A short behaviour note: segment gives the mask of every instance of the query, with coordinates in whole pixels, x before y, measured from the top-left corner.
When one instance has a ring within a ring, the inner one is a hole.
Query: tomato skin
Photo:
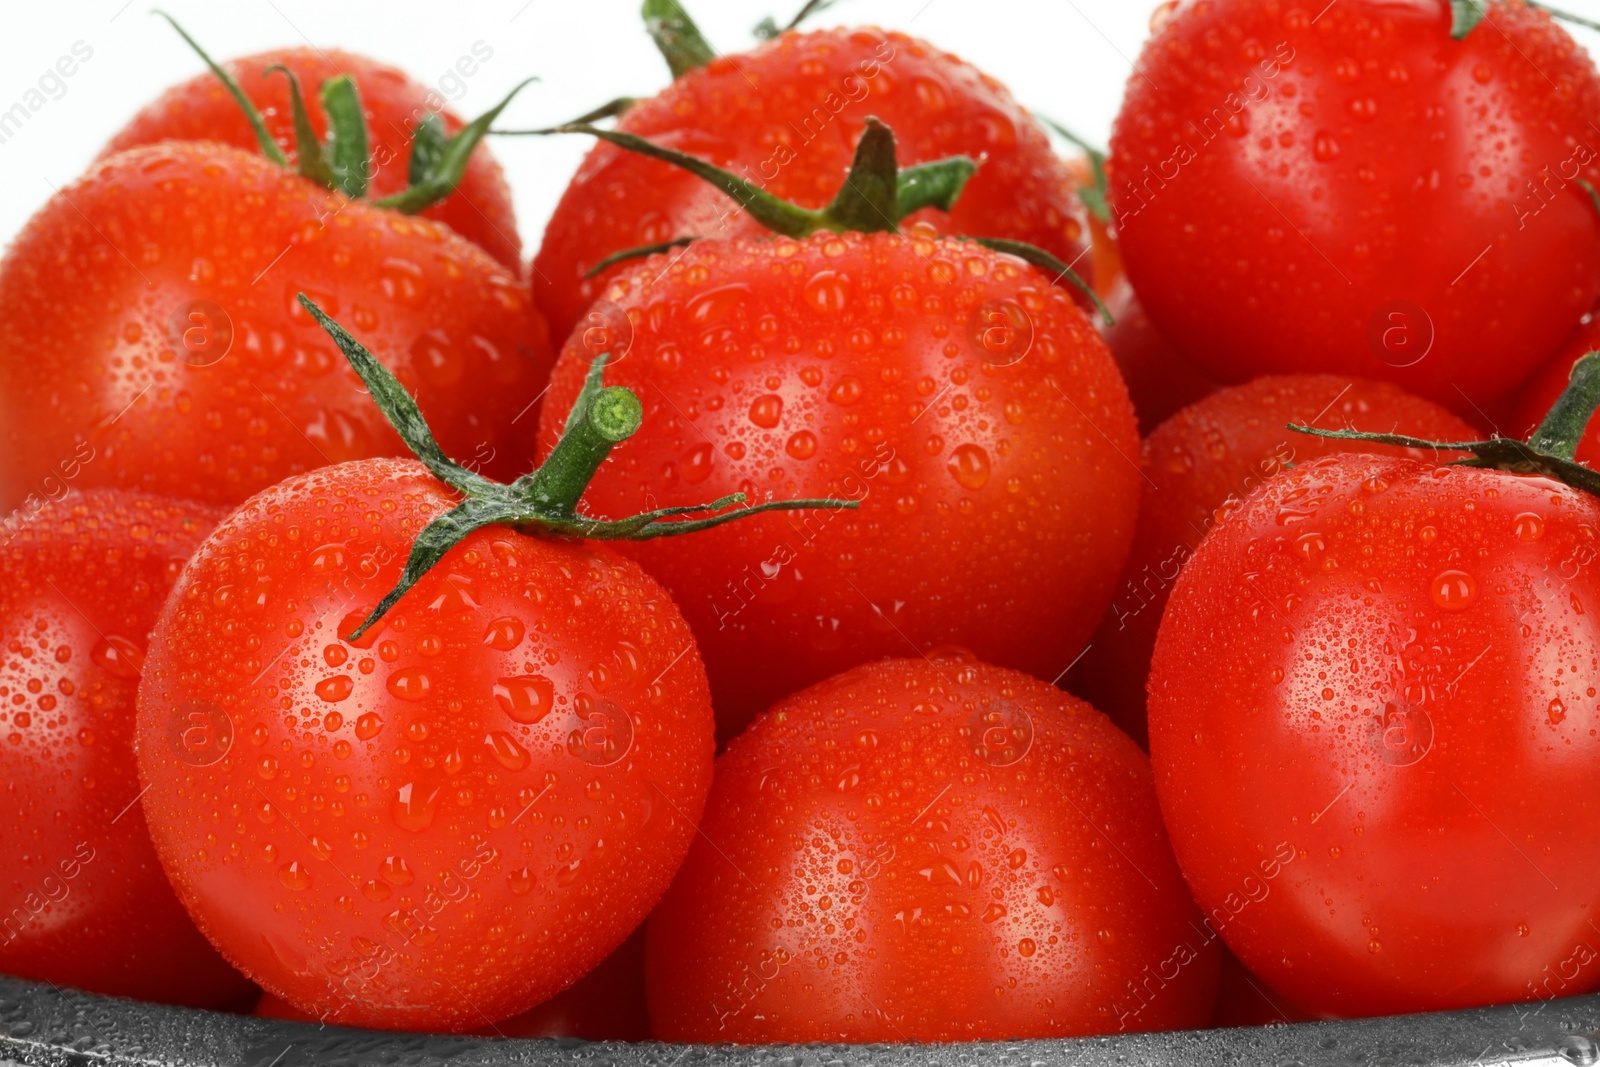
[[[0,779],[6,819],[0,820],[0,855],[7,857],[3,897],[8,903],[0,939],[0,972],[106,994],[194,1006],[222,1006],[248,986],[207,944],[185,914],[161,872],[146,832],[132,747],[135,693],[147,635],[183,561],[222,516],[208,506],[116,490],[97,490],[54,501],[0,531],[0,629],[8,648],[1,666]]]
[[[1573,364],[1584,355],[1600,348],[1600,317],[1589,316],[1545,368],[1535,375],[1518,397],[1504,433],[1526,439],[1538,426],[1569,383]],[[1580,462],[1593,466],[1600,461],[1600,422],[1591,419],[1577,447],[1575,458]]]
[[[643,920],[686,852],[710,782],[713,728],[706,683],[689,631],[664,591],[635,565],[604,548],[485,528],[461,543],[357,646],[339,639],[395,582],[417,531],[454,500],[414,461],[370,460],[304,474],[251,500],[199,548],[157,624],[139,700],[139,757],[152,835],[172,884],[204,933],[265,990],[318,1018],[359,1027],[463,1031],[528,1010],[589,972]],[[212,731],[191,739],[188,723]]]
[[[407,186],[412,131],[425,113],[437,110],[451,136],[465,124],[445,107],[438,93],[395,68],[366,57],[337,50],[300,47],[263,52],[221,63],[260,112],[268,129],[293,166],[297,157],[287,81],[281,73],[265,74],[266,68],[278,63],[295,72],[307,97],[307,110],[319,140],[326,137],[326,120],[316,94],[324,80],[347,74],[356,84],[367,123],[371,164],[367,199],[378,199],[404,191]],[[208,71],[172,87],[142,109],[102,149],[101,160],[131,148],[166,141],[203,141],[225,144],[254,153],[259,152],[257,137],[236,101],[217,78]],[[475,149],[455,192],[421,213],[473,242],[513,273],[521,272],[521,246],[509,188],[502,171],[485,144]]]
[[[1068,687],[1106,712],[1118,726],[1143,745],[1147,744],[1145,689],[1157,632],[1174,579],[1219,517],[1288,465],[1351,450],[1424,459],[1419,451],[1338,441],[1290,431],[1287,424],[1410,434],[1434,441],[1468,441],[1479,436],[1472,427],[1436,404],[1411,395],[1390,384],[1330,375],[1268,376],[1222,390],[1174,415],[1151,433],[1143,445],[1141,499],[1138,528],[1118,592],[1080,664],[1066,677]]]
[[[87,443],[96,457],[80,467],[75,486],[112,485],[231,505],[297,472],[348,459],[405,451],[333,343],[294,299],[303,290],[357,335],[413,392],[447,452],[502,478],[526,471],[513,424],[543,389],[551,357],[544,325],[516,278],[443,226],[346,200],[254,155],[213,145],[170,143],[132,150],[99,163],[34,217],[0,263],[0,508],[13,508]],[[138,251],[137,265],[116,250]]]
[[[1145,434],[1183,408],[1215,392],[1219,384],[1166,339],[1150,319],[1125,276],[1120,276],[1104,298],[1114,322],[1102,328],[1102,333],[1124,379],[1138,415],[1140,432]]]
[[[874,29],[833,29],[783,35],[746,53],[718,58],[629,109],[616,127],[706,159],[798,205],[820,209],[833,199],[850,164],[867,117],[875,116],[893,128],[902,167],[964,154],[985,159],[949,215],[928,208],[911,217],[946,232],[1021,240],[1046,248],[1092,281],[1086,218],[1069,167],[1053,153],[1046,134],[999,82],[956,57],[906,35]],[[532,266],[534,294],[558,341],[566,337],[618,272],[615,268],[589,280],[582,275],[610,253],[688,236],[729,239],[766,233],[717,188],[677,168],[601,142],[589,153],[555,210]]]
[[[1571,957],[1593,941],[1589,924],[1600,886],[1600,808],[1584,788],[1592,772],[1600,714],[1589,683],[1600,640],[1592,609],[1600,594],[1593,567],[1600,501],[1548,480],[1397,458],[1345,454],[1313,461],[1274,478],[1215,528],[1179,576],[1157,640],[1150,684],[1150,740],[1158,793],[1176,854],[1195,894],[1241,961],[1294,1003],[1320,1015],[1357,1016],[1446,1009],[1584,992],[1597,984],[1591,968],[1572,975]],[[1293,856],[1253,899],[1240,903],[1241,881],[1263,852],[1283,849]]]
[[[751,498],[859,498],[861,509],[761,515],[686,539],[664,539],[619,547],[667,586],[694,628],[712,680],[722,737],[730,736],[774,700],[866,660],[953,644],[1048,680],[1068,667],[1108,601],[1132,534],[1137,501],[1136,432],[1124,385],[1095,330],[1069,296],[1032,268],[974,245],[913,236],[845,234],[812,238],[698,243],[672,261],[660,256],[619,277],[608,291],[609,317],[628,326],[627,355],[606,368],[607,383],[632,387],[644,403],[644,429],[616,451],[588,489],[584,505],[596,515],[620,517],[651,507],[699,504],[739,491]],[[579,331],[559,358],[539,430],[548,451],[594,355]],[[985,309],[1018,318],[1012,347],[989,353],[974,338],[989,335]]]
[[[645,997],[644,966],[644,927],[640,928],[610,955],[575,984],[527,1012],[472,1031],[482,1037],[523,1038],[559,1037],[593,1041],[645,1041],[650,1037]],[[269,994],[261,995],[253,1013],[257,1016],[315,1023],[318,1019]]]
[[[1388,380],[1464,412],[1458,382],[1482,405],[1512,390],[1551,355],[1600,293],[1600,219],[1575,179],[1600,177],[1593,143],[1576,140],[1600,105],[1600,83],[1587,53],[1547,16],[1517,1],[1492,3],[1489,20],[1462,42],[1450,40],[1451,5],[1441,2],[1343,1],[1322,14],[1275,0],[1184,0],[1157,27],[1131,79],[1112,139],[1112,194],[1126,270],[1155,323],[1195,360],[1226,382],[1269,373],[1324,371]],[[1228,121],[1195,126],[1212,106]]]
[[[1039,680],[965,658],[892,660],[864,665],[775,704],[721,755],[707,814],[689,858],[647,927],[647,983],[654,1034],[662,1040],[708,1042],[914,1042],[1024,1038],[1200,1026],[1211,1016],[1219,959],[1167,847],[1144,754],[1094,709]]]

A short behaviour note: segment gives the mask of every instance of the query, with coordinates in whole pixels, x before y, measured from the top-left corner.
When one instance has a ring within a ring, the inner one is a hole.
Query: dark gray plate
[[[1525,1067],[1594,1067],[1600,1060],[1600,995],[1451,1013],[1260,1028],[1060,1040],[938,1045],[716,1047],[660,1044],[596,1044],[557,1040],[491,1040],[363,1031],[150,1005],[0,977],[0,1066],[61,1067],[472,1067],[494,1064],[560,1065],[564,1067],[804,1067],[1027,1067],[1181,1065],[1188,1067],[1318,1067],[1322,1065],[1372,1065],[1378,1067],[1515,1064]]]

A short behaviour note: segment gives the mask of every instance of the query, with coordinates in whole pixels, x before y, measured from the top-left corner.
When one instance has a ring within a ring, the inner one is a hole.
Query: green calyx
[[[1450,0],[1452,19],[1451,36],[1457,40],[1465,39],[1487,16],[1489,0]],[[1600,30],[1600,22],[1578,16],[1536,0],[1524,0],[1527,6],[1544,12],[1554,18],[1593,30]]]
[[[641,11],[646,30],[668,64],[674,79],[708,64],[717,54],[704,37],[697,26],[677,0],[644,0]]]
[[[1600,498],[1600,472],[1575,461],[1574,456],[1586,428],[1600,404],[1600,352],[1589,352],[1574,363],[1568,385],[1527,441],[1497,437],[1482,441],[1438,442],[1397,434],[1373,433],[1345,430],[1323,430],[1291,423],[1288,429],[1324,438],[1389,445],[1398,447],[1469,453],[1468,457],[1450,465],[1546,476],[1579,490]]]
[[[299,302],[333,339],[405,444],[433,475],[463,496],[463,501],[425,527],[414,543],[399,582],[347,639],[359,639],[454,547],[475,530],[501,524],[532,535],[594,540],[645,540],[691,533],[770,511],[812,509],[855,509],[860,501],[813,499],[771,501],[745,507],[745,495],[739,492],[701,505],[652,510],[618,520],[592,518],[579,511],[579,502],[590,481],[615,446],[631,437],[642,425],[643,407],[631,389],[604,386],[603,373],[609,354],[596,357],[557,443],[542,465],[508,485],[488,479],[450,459],[439,446],[411,395],[370,352],[301,292]]]
[[[772,16],[764,17],[754,30],[754,35],[760,40],[769,40],[796,29],[809,18],[833,6],[839,0],[809,0],[786,25],[780,27]]]
[[[279,63],[266,68],[268,72],[283,74],[288,82],[295,135],[296,171],[305,178],[355,200],[365,197],[374,167],[365,117],[355,82],[343,75],[329,79],[317,89],[329,132],[326,142],[317,141],[300,82],[291,70]],[[413,215],[450,195],[461,181],[474,149],[514,96],[534,78],[519,83],[500,103],[453,135],[446,137],[442,118],[435,112],[424,113],[414,130],[406,191],[374,201],[375,205]],[[167,12],[155,11],[169,23],[232,95],[252,128],[263,154],[277,165],[288,167],[288,160],[257,109],[234,80]]]
[[[1083,152],[1089,160],[1093,182],[1090,187],[1078,189],[1079,198],[1092,215],[1102,223],[1109,224],[1112,220],[1108,197],[1108,180],[1105,168],[1106,153],[1080,137],[1062,124],[1048,117],[1038,116],[1053,131]]]
[[[728,170],[634,134],[577,123],[529,133],[585,133],[639,154],[666,162],[698,176],[728,195],[768,230],[784,236],[802,238],[818,232],[899,233],[902,219],[929,206],[948,213],[980,164],[969,157],[959,156],[900,169],[897,162],[896,143],[891,128],[870,115],[845,181],[831,203],[820,209],[807,209],[781,199]],[[1102,301],[1074,270],[1049,252],[1023,242],[994,238],[958,237],[1024,260],[1052,274],[1054,282],[1066,280],[1086,296],[1111,323],[1112,318]],[[617,252],[603,259],[591,274],[620,262],[691,243],[699,238],[690,236],[651,246]]]

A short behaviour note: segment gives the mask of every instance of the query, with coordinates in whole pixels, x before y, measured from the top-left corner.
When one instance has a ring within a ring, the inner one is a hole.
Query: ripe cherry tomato
[[[649,1038],[644,975],[644,928],[640,928],[594,969],[569,988],[527,1012],[473,1031],[477,1036],[513,1038],[563,1037],[592,1041],[643,1041]],[[253,1012],[258,1016],[313,1023],[318,1019],[269,994],[262,994]]]
[[[1127,385],[1138,416],[1141,433],[1147,433],[1181,409],[1217,391],[1217,383],[1166,339],[1150,319],[1125,276],[1120,276],[1104,298],[1114,321],[1101,331]]]
[[[151,626],[184,560],[222,516],[212,507],[114,490],[68,495],[0,525],[0,633],[6,645],[0,667],[0,768],[6,817],[0,820],[0,854],[6,857],[0,936],[0,972],[107,994],[198,1006],[222,1005],[248,988],[196,931],[160,871],[146,830],[133,751],[135,695]]]
[[[1177,857],[1202,907],[1243,963],[1294,1002],[1318,1014],[1369,1015],[1453,1008],[1552,996],[1547,981],[1574,995],[1600,985],[1600,970],[1573,965],[1575,953],[1593,959],[1595,903],[1600,902],[1600,806],[1588,794],[1600,712],[1592,682],[1600,647],[1600,581],[1594,569],[1600,501],[1548,478],[1373,455],[1344,454],[1312,461],[1275,477],[1216,526],[1179,575],[1158,637],[1150,681],[1150,740],[1158,793]],[[1257,869],[1268,853],[1287,856],[1275,878]]]
[[[1091,278],[1086,218],[1069,169],[1052,151],[1046,134],[1000,83],[959,59],[903,34],[864,29],[787,33],[747,53],[717,59],[684,75],[657,96],[634,104],[619,120],[618,128],[707,159],[802,207],[821,207],[835,194],[869,115],[894,127],[903,164],[915,164],[963,154],[985,158],[950,215],[924,209],[912,218],[947,232],[1015,239],[1043,247]],[[595,145],[555,209],[532,267],[534,294],[560,342],[617,274],[615,269],[588,280],[584,274],[610,253],[689,236],[735,238],[764,232],[718,189],[670,166],[603,143]]]
[[[1533,430],[1568,384],[1573,364],[1583,355],[1600,348],[1600,316],[1587,317],[1552,361],[1528,383],[1514,405],[1514,415],[1509,419],[1505,430],[1509,436],[1524,436]],[[1600,422],[1591,421],[1577,447],[1576,459],[1592,466],[1600,462]]]
[[[1163,8],[1129,85],[1112,140],[1112,199],[1127,272],[1156,325],[1197,362],[1226,382],[1291,371],[1333,372],[1388,380],[1462,411],[1506,394],[1549,358],[1600,294],[1600,217],[1576,179],[1600,180],[1600,142],[1587,122],[1600,110],[1600,83],[1588,55],[1546,14],[1520,2],[1490,2],[1488,18],[1463,40],[1451,40],[1452,4],[1439,0],[1343,0],[1326,8],[1266,0],[1186,0]]]
[[[0,267],[0,510],[13,508],[89,449],[94,458],[74,465],[76,486],[122,486],[230,505],[297,472],[348,459],[400,453],[402,446],[327,337],[294,300],[302,289],[363,332],[380,358],[412,389],[447,449],[488,472],[513,477],[527,468],[514,434],[519,413],[529,425],[550,361],[545,327],[517,278],[442,225],[346,199],[255,155],[205,143],[167,143],[112,156],[51,200],[15,240]]]
[[[1419,451],[1313,437],[1288,430],[1288,423],[1381,432],[1396,431],[1436,440],[1476,440],[1477,431],[1441,407],[1388,384],[1327,375],[1292,375],[1263,378],[1215,393],[1169,418],[1146,439],[1143,452],[1144,473],[1138,529],[1120,587],[1084,658],[1066,678],[1069,687],[1102,709],[1138,742],[1146,744],[1145,689],[1157,631],[1173,582],[1219,516],[1236,507],[1265,481],[1294,464],[1329,454],[1353,450],[1423,458]]]
[[[1144,755],[1102,715],[1042,681],[966,659],[891,660],[862,666],[780,702],[733,742],[720,760],[707,815],[689,858],[648,927],[647,977],[652,1023],[659,1039],[701,1042],[914,1042],[1021,1038],[1197,1026],[1210,1017],[1217,979],[1217,946],[1206,934],[1166,843]]]
[[[688,629],[665,592],[634,564],[601,547],[486,528],[467,536],[356,644],[343,639],[396,582],[414,538],[455,500],[414,461],[372,460],[316,470],[259,495],[221,525],[186,568],[153,634],[139,708],[139,757],[152,835],[166,871],[202,931],[265,990],[329,1022],[386,1028],[471,1030],[524,1011],[566,988],[600,962],[643,920],[685,855],[710,782],[714,727],[704,673]]]
[[[413,130],[429,111],[441,114],[447,135],[456,133],[464,123],[446,108],[440,93],[416,82],[401,71],[366,57],[338,50],[301,47],[262,52],[221,64],[260,112],[270,132],[292,164],[296,161],[295,136],[288,83],[281,73],[266,74],[267,68],[279,64],[294,72],[303,87],[313,128],[319,140],[327,135],[326,117],[315,101],[318,87],[328,79],[344,74],[356,82],[369,132],[371,198],[381,198],[406,189]],[[242,110],[218,78],[208,72],[172,87],[142,110],[109,141],[100,158],[139,146],[172,140],[217,142],[253,152],[259,151],[257,139]],[[421,213],[473,242],[513,273],[521,273],[520,241],[508,186],[500,167],[484,145],[477,146],[454,193]]]
[[[1108,601],[1132,535],[1137,497],[1137,435],[1125,387],[1095,330],[1067,293],[1034,268],[976,245],[931,237],[850,233],[698,243],[672,258],[655,257],[618,277],[607,291],[608,382],[633,388],[645,406],[644,428],[601,469],[584,499],[596,514],[619,517],[647,507],[689,505],[742,490],[752,500],[823,496],[860,500],[860,510],[762,516],[691,538],[623,546],[671,591],[695,630],[710,672],[723,736],[730,736],[773,700],[863,661],[957,643],[1000,663],[1054,679],[1071,663]],[[595,354],[582,330],[570,339],[553,375],[539,431],[548,450]]]

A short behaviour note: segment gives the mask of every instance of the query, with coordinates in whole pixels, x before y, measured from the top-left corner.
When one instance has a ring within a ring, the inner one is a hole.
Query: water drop
[[[339,702],[348,698],[353,691],[354,684],[350,676],[341,674],[323,680],[314,685],[314,690],[318,697],[327,702]]]
[[[1474,602],[1477,594],[1477,587],[1475,579],[1464,571],[1454,570],[1443,571],[1433,579],[1431,586],[1431,595],[1435,604],[1445,610],[1454,612],[1464,610]]]
[[[950,473],[961,486],[974,491],[982,489],[989,481],[991,472],[989,456],[983,448],[974,444],[966,444],[955,449],[948,462],[947,467]]]
[[[525,724],[536,724],[549,713],[553,704],[554,690],[550,680],[540,675],[530,675],[499,679],[493,689],[494,697],[503,711],[514,721]]]

